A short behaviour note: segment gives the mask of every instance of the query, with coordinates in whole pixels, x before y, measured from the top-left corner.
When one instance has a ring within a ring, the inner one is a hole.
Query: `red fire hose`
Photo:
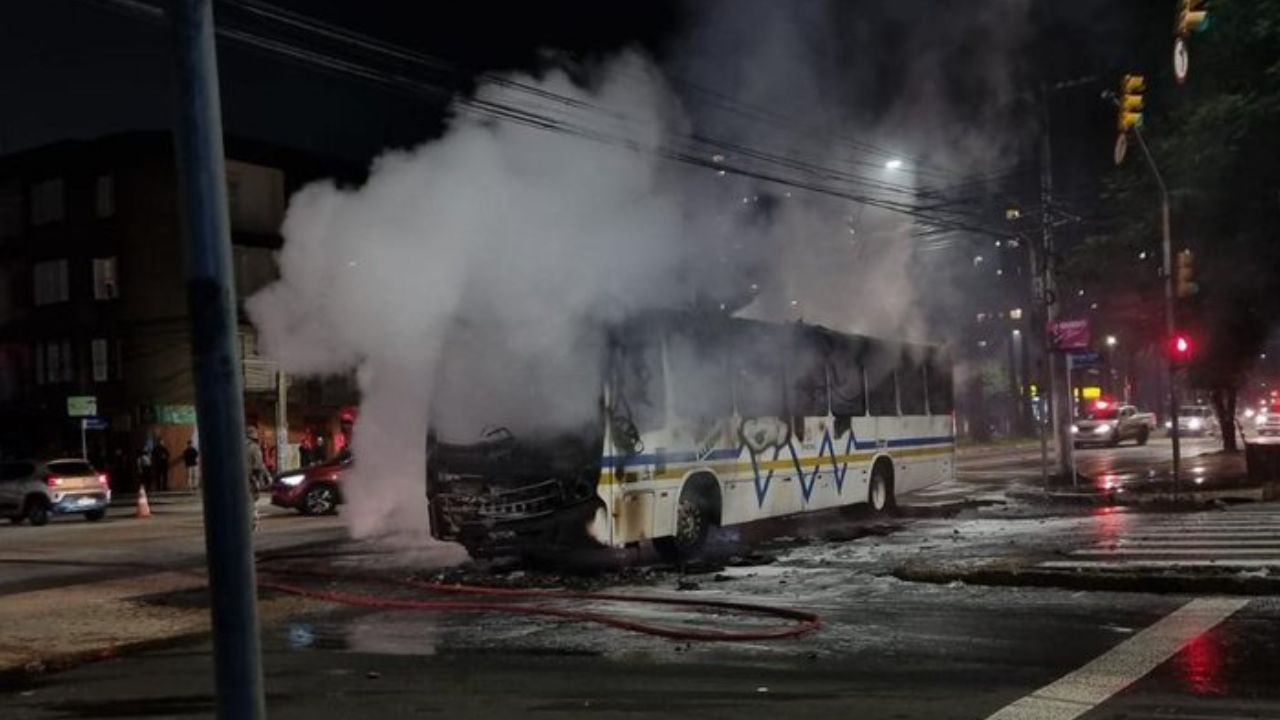
[[[492,613],[550,617],[577,622],[595,623],[624,630],[676,640],[699,641],[753,641],[791,638],[816,630],[821,625],[819,615],[801,610],[740,602],[560,590],[502,588],[348,575],[341,576],[319,572],[292,570],[267,570],[259,568],[264,575],[290,575],[328,579],[352,579],[434,593],[488,598],[492,597],[629,603],[702,609],[776,618],[794,622],[784,626],[765,629],[736,631],[674,628],[626,619],[597,611],[572,609],[544,604],[502,602],[490,600],[454,600],[389,597],[378,595],[312,588],[263,577],[259,578],[258,587],[279,592],[337,604],[383,609]]]
[[[360,607],[445,612],[503,613],[517,615],[551,617],[569,621],[599,624],[628,631],[676,640],[695,641],[754,641],[793,638],[818,629],[822,622],[817,614],[796,609],[741,602],[548,589],[503,588],[389,578],[364,574],[337,574],[303,569],[266,567],[264,562],[284,558],[266,556],[259,559],[258,588],[327,602]],[[351,580],[446,595],[460,595],[484,598],[504,598],[626,603],[700,609],[793,621],[785,626],[741,631],[674,628],[631,620],[597,611],[573,609],[545,604],[503,602],[492,600],[452,600],[390,597],[379,595],[313,588],[282,581],[271,577],[308,577],[323,580]],[[119,562],[105,565],[205,577],[203,572],[143,563]],[[48,560],[0,558],[0,563],[34,563],[49,564]]]

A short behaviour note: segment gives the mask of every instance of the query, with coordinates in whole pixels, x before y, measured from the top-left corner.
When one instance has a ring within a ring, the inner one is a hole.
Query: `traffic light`
[[[1192,354],[1192,343],[1189,337],[1182,333],[1175,333],[1170,342],[1170,359],[1175,367],[1184,366],[1190,361]]]
[[[1177,36],[1184,38],[1195,32],[1200,32],[1206,29],[1209,23],[1208,12],[1204,10],[1204,0],[1179,0],[1179,6],[1175,28]]]
[[[1145,80],[1144,76],[1133,74],[1127,74],[1122,77],[1120,85],[1117,126],[1120,133],[1125,133],[1136,127],[1141,128],[1143,124],[1143,119]]]
[[[1197,293],[1199,288],[1195,281],[1194,262],[1194,256],[1190,250],[1185,249],[1176,254],[1176,268],[1175,272],[1176,294],[1177,298],[1187,298]]]

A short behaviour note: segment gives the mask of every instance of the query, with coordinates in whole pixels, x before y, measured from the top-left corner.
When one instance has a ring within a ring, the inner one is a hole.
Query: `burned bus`
[[[779,324],[678,312],[654,313],[606,328],[571,352],[581,367],[566,369],[555,383],[519,379],[519,359],[509,359],[505,374],[515,373],[519,387],[511,393],[517,404],[556,402],[564,393],[577,394],[573,423],[526,423],[518,428],[504,424],[503,397],[493,397],[481,413],[492,418],[463,435],[446,432],[448,419],[434,420],[428,435],[427,491],[434,537],[461,542],[473,555],[588,543],[617,548],[651,541],[665,557],[695,554],[716,527],[865,503],[876,513],[892,512],[897,498],[953,477],[955,451],[951,360],[945,349],[847,334],[808,324]],[[522,394],[548,387],[555,398],[531,400]]]

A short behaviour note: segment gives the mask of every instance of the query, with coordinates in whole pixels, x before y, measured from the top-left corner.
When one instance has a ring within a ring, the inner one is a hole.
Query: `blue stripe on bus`
[[[691,451],[656,453],[647,453],[631,456],[606,456],[602,458],[602,463],[605,467],[614,468],[672,463],[725,460],[738,458],[742,452],[740,448],[715,449],[701,459],[696,453]],[[929,437],[891,439],[885,445],[889,448],[899,448],[941,444],[954,442],[954,436],[933,436]],[[878,448],[877,441],[858,441],[855,436],[852,443],[852,449],[861,450],[873,450]]]

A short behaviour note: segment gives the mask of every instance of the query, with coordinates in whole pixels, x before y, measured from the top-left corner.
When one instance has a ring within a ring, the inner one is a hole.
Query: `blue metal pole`
[[[251,538],[251,500],[247,478],[242,383],[235,350],[237,323],[220,117],[220,102],[211,0],[172,0],[169,11],[173,36],[173,56],[178,88],[175,140],[183,203],[187,262],[186,273],[203,478],[202,488],[213,635],[218,717],[227,720],[251,720],[265,718],[255,574]]]

